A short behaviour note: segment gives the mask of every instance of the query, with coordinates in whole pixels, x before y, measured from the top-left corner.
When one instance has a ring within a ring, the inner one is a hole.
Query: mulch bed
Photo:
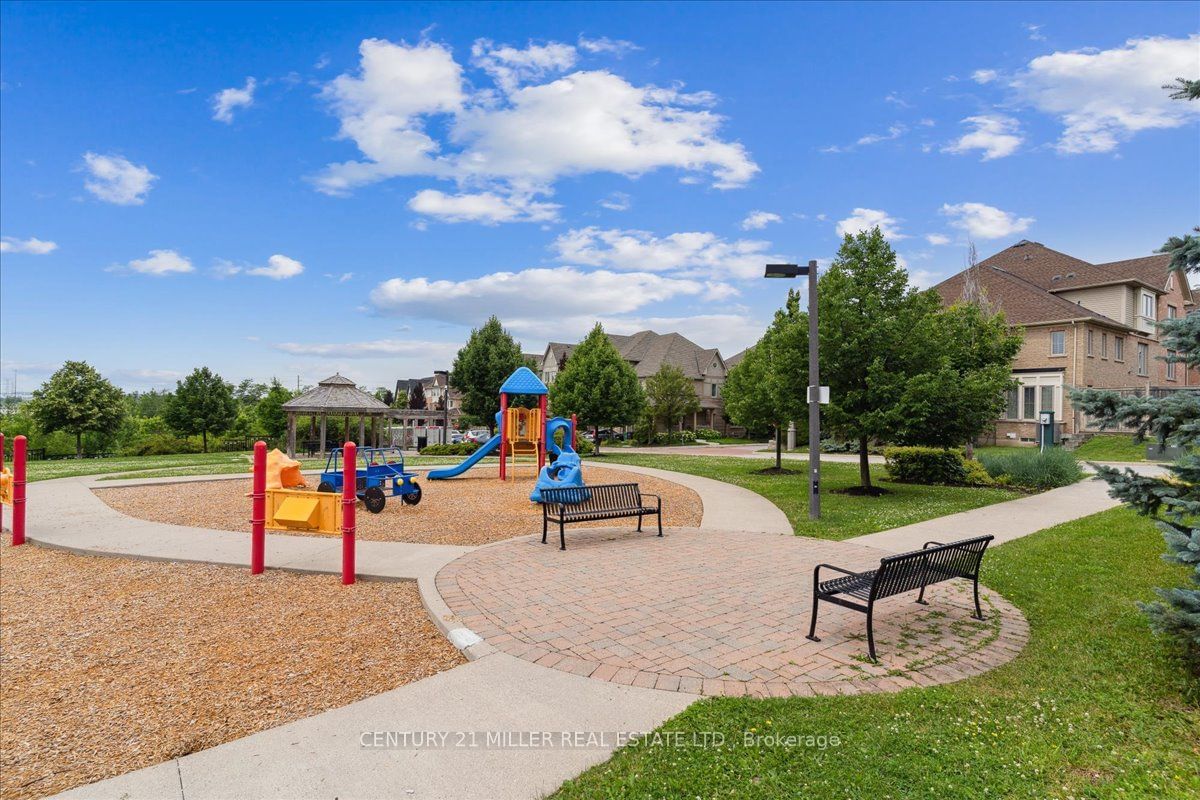
[[[519,479],[500,482],[495,467],[478,475],[442,480],[417,479],[424,494],[418,506],[404,505],[398,497],[389,497],[381,514],[369,514],[360,502],[356,517],[357,537],[363,540],[408,542],[474,546],[541,531],[541,509],[529,501],[534,477],[523,474]],[[195,482],[98,489],[93,491],[109,506],[129,516],[159,522],[205,528],[247,532],[250,513],[249,479]],[[662,495],[664,527],[697,527],[701,522],[703,506],[698,494],[683,486],[660,478],[585,465],[585,481],[592,484],[638,482],[643,492]],[[600,521],[589,525],[631,527],[631,520]],[[315,487],[315,476],[307,479]]]
[[[429,620],[413,583],[363,582],[344,588],[336,576],[304,576],[275,570],[253,577],[245,569],[75,555],[28,545],[13,549],[7,534],[0,549],[0,796],[7,798],[41,797],[168,760],[374,695],[463,663],[464,659]]]

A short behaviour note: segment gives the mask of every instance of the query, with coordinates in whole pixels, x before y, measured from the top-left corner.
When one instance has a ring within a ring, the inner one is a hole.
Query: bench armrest
[[[830,564],[824,563],[819,563],[814,570],[814,581],[821,568],[827,568],[849,576],[853,576],[858,574]]]
[[[922,549],[926,549],[932,545],[937,546],[943,546],[943,543],[934,541],[930,541],[925,543],[922,547]]]
[[[661,498],[659,495],[651,493],[642,493],[638,492],[641,498],[652,497],[656,499],[656,507],[661,510]]]

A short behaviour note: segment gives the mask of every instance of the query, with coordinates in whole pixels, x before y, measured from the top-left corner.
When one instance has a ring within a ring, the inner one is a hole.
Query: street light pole
[[[821,390],[819,378],[819,340],[817,290],[818,265],[813,259],[805,266],[790,264],[767,264],[765,274],[767,278],[791,278],[808,275],[808,320],[809,326],[808,345],[809,375],[808,398],[809,426],[808,430],[809,448],[809,519],[814,520],[820,519],[820,416]]]

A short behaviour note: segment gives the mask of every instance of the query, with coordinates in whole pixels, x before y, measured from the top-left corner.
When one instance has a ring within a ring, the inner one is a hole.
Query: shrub
[[[849,441],[841,441],[833,439],[822,439],[820,445],[821,452],[828,453],[847,453],[858,454],[858,443]],[[868,444],[868,453],[878,455],[884,453],[885,449],[874,443]],[[798,434],[802,433],[798,430]]]
[[[695,436],[698,438],[708,440],[715,440],[721,438],[722,435],[714,429],[708,428],[698,428],[695,432]]]
[[[577,438],[574,450],[581,456],[590,455],[596,450],[593,441],[589,438],[585,438],[581,436]]]
[[[886,466],[889,474],[893,480],[909,483],[941,485],[962,485],[967,483],[968,473],[961,451],[928,447],[910,446],[908,447],[890,447],[885,450]]]
[[[481,445],[476,442],[463,442],[455,444],[436,444],[427,446],[419,450],[420,455],[434,455],[465,456],[473,454]]]
[[[966,476],[965,479],[965,484],[971,486],[993,486],[999,484],[1007,484],[1009,481],[999,481],[990,476],[983,464],[977,460],[964,458],[963,463]]]
[[[1072,453],[1061,448],[1050,448],[1043,452],[1030,448],[1012,448],[1010,452],[993,452],[981,454],[979,459],[989,475],[1002,483],[1005,479],[1013,485],[1030,489],[1047,489],[1069,485],[1076,482],[1083,476],[1083,472]]]

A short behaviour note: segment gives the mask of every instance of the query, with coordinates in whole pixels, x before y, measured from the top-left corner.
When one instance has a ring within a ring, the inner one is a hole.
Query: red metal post
[[[262,441],[255,442],[253,457],[251,539],[251,574],[260,574],[264,572],[265,563],[266,472],[266,444]]]
[[[499,444],[500,448],[500,459],[499,476],[502,481],[506,480],[506,456],[507,446],[506,442],[507,412],[508,402],[507,393],[501,393],[500,400],[500,424],[499,429],[501,440]]]
[[[13,546],[25,544],[26,490],[26,478],[27,440],[24,435],[18,435],[14,440],[13,475],[13,537],[12,542]]]
[[[342,519],[342,584],[347,585],[355,583],[355,540],[356,524],[357,456],[355,442],[346,441],[343,446],[343,456]]]
[[[546,455],[548,443],[547,438],[546,428],[548,420],[547,415],[548,407],[546,394],[539,397],[539,405],[541,421],[541,439],[539,447],[538,460],[538,466],[539,470],[545,466],[546,460]]]
[[[4,453],[5,437],[3,433],[0,433],[0,472],[2,472],[4,467]],[[0,504],[0,531],[3,531],[3,504]]]
[[[577,451],[577,430],[578,426],[577,421],[577,415],[573,413],[571,416],[572,428],[571,430],[572,442],[571,441],[572,449]]]

